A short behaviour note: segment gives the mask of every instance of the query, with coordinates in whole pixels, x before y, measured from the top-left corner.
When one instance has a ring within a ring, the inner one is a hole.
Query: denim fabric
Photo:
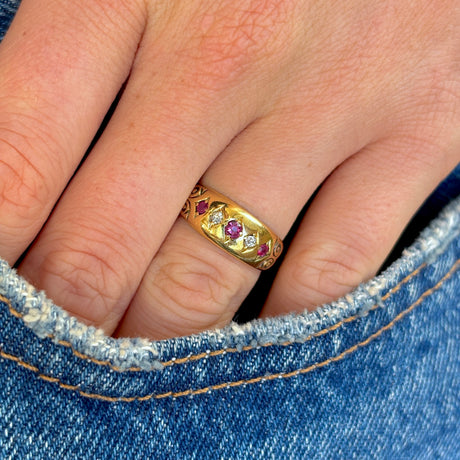
[[[338,301],[309,314],[291,315],[213,331],[194,336],[158,342],[112,339],[77,322],[20,278],[5,262],[0,264],[0,452],[4,458],[174,458],[457,458],[460,447],[460,362],[458,353],[460,272],[460,199],[454,200],[387,271]]]
[[[433,196],[450,203],[408,248],[384,272],[341,299],[312,312],[256,321],[187,337],[156,342],[140,339],[114,339],[78,322],[20,277],[6,262],[0,260],[0,459],[170,459],[325,458],[452,459],[460,457],[460,369],[459,346],[460,306],[460,198],[452,198],[458,188],[460,166]],[[10,1],[0,0],[0,17],[3,25],[9,9]]]
[[[20,0],[0,0],[0,40],[2,40],[7,29],[15,13],[18,6],[19,6]]]

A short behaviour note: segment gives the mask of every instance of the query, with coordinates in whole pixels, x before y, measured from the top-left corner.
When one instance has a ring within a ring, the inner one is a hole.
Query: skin
[[[185,2],[126,0],[24,0],[0,50],[0,255],[13,265],[26,250],[18,271],[76,317],[118,336],[142,336],[155,339],[184,335],[227,324],[258,278],[258,271],[229,256],[192,230],[177,214],[198,180],[232,198],[284,237],[308,198],[322,184],[299,229],[276,278],[262,313],[263,317],[314,308],[349,292],[352,288],[375,274],[420,204],[460,160],[460,4],[458,0],[349,1],[338,8],[337,3],[312,0],[192,0]],[[123,86],[123,93],[104,132],[76,172],[109,107]]]

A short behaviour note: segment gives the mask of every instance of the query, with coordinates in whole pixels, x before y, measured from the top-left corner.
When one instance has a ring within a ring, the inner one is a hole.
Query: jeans
[[[460,356],[459,351],[460,301],[460,197],[460,167],[456,169],[416,216],[413,225],[432,215],[436,217],[383,272],[340,299],[314,311],[239,324],[187,337],[154,342],[144,339],[114,339],[76,320],[19,276],[6,262],[0,260],[0,458],[27,459],[192,459],[411,458],[460,458]],[[0,0],[0,27],[6,29],[18,1]]]

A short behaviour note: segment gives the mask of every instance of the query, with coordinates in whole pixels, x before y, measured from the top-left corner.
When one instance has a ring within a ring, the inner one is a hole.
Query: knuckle
[[[304,298],[309,305],[319,305],[337,298],[345,294],[362,282],[365,276],[365,272],[362,268],[362,256],[353,248],[334,245],[323,245],[303,250],[294,256],[289,265],[289,272],[286,277],[293,292],[297,292],[299,298]]]
[[[60,302],[64,308],[77,316],[88,324],[98,326],[117,323],[120,311],[123,311],[129,302],[130,295],[127,296],[126,281],[123,277],[123,271],[118,269],[114,262],[114,249],[106,242],[93,240],[84,242],[80,239],[69,242],[68,235],[65,242],[53,241],[53,247],[61,246],[48,252],[40,266],[40,280],[42,285],[51,288],[58,298],[54,299]]]
[[[14,136],[21,139],[11,140],[11,133],[0,131],[0,178],[0,206],[3,222],[11,222],[12,226],[27,227],[35,223],[35,218],[42,213],[50,198],[50,193],[45,176],[25,152],[31,151],[31,147],[25,137]]]
[[[193,55],[199,63],[195,80],[203,84],[213,85],[224,82],[237,80],[245,76],[248,70],[259,61],[279,54],[279,51],[285,47],[284,35],[290,32],[291,28],[284,25],[292,15],[291,1],[285,0],[280,1],[270,0],[248,0],[243,2],[232,3],[228,2],[218,2],[211,8],[198,14],[195,26],[196,34],[185,51]]]
[[[411,102],[411,109],[406,119],[395,128],[394,133],[401,136],[402,140],[410,147],[405,151],[417,150],[417,154],[407,155],[415,165],[419,164],[423,167],[430,165],[434,166],[441,159],[445,159],[446,165],[451,163],[448,157],[450,151],[458,159],[458,127],[460,123],[460,74],[455,78],[451,75],[440,75],[441,70],[436,70],[424,76]]]
[[[435,125],[437,130],[443,126],[455,125],[457,128],[460,118],[460,72],[454,74],[448,66],[443,67],[439,62],[434,67],[426,70],[426,73],[421,80],[421,84],[418,89],[418,98],[414,98],[414,104],[416,111],[416,121],[429,125]]]
[[[84,13],[83,21],[86,23],[91,23],[102,32],[106,33],[110,33],[115,30],[119,33],[121,31],[134,31],[138,34],[142,33],[145,26],[147,15],[147,4],[146,0],[102,0],[92,1],[85,1],[86,8],[81,8],[81,4],[76,9],[76,14]],[[75,5],[69,5],[73,12]]]
[[[217,263],[210,262],[199,256],[195,256],[187,252],[176,253],[173,255],[157,256],[158,267],[149,287],[152,298],[170,313],[169,319],[179,330],[184,321],[195,330],[205,329],[217,323],[227,316],[229,321],[233,315],[233,311],[239,304],[243,280],[237,276],[228,276]]]
[[[433,132],[447,125],[454,125],[457,129],[460,118],[460,23],[459,9],[454,17],[452,7],[447,1],[446,7],[442,9],[439,20],[434,23],[430,17],[420,23],[425,25],[422,31],[420,50],[424,51],[423,60],[417,53],[413,53],[419,60],[413,64],[411,69],[413,77],[409,86],[409,99],[412,109],[410,113],[415,124],[422,125],[427,128],[434,126]],[[429,12],[424,13],[432,14],[432,4]]]

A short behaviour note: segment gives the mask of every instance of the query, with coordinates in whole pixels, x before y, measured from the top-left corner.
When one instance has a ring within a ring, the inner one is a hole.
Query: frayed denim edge
[[[121,370],[137,367],[145,370],[162,369],[161,362],[174,357],[183,357],[184,349],[188,353],[194,351],[208,351],[230,347],[241,349],[247,346],[261,346],[269,344],[281,344],[288,341],[303,342],[308,336],[345,318],[355,315],[365,315],[372,306],[381,303],[382,294],[404,277],[423,263],[431,264],[460,233],[460,197],[450,203],[410,247],[404,251],[401,257],[380,275],[363,284],[339,300],[320,307],[313,312],[286,315],[274,318],[258,319],[244,325],[233,323],[223,329],[208,331],[191,336],[153,342],[142,338],[126,339],[116,339],[106,336],[102,330],[84,325],[48,299],[43,291],[38,291],[20,276],[4,261],[0,259],[0,294],[10,300],[12,308],[22,316],[22,321],[40,338],[51,337],[54,342],[68,342],[74,350],[95,360],[107,361]]]

